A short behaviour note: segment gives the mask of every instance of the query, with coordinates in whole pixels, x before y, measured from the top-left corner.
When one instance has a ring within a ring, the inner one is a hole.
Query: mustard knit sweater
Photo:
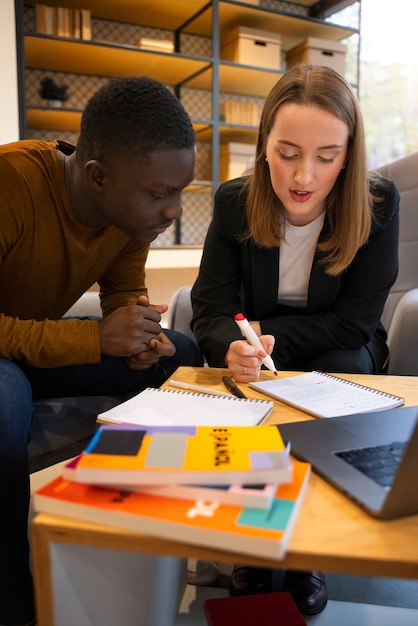
[[[85,227],[77,221],[71,209],[63,172],[57,153],[61,143],[29,140],[0,146],[0,357],[39,367],[55,367],[74,364],[99,362],[100,358],[100,346],[98,322],[92,320],[60,319],[72,304],[95,282],[99,283],[104,316],[120,306],[136,303],[138,293],[145,293],[145,264],[149,246],[142,246],[114,227],[97,230]]]

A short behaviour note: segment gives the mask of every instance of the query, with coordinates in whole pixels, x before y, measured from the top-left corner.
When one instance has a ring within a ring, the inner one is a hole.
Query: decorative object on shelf
[[[62,103],[66,101],[69,97],[67,93],[68,85],[57,85],[52,78],[48,77],[44,77],[40,82],[41,87],[40,88],[39,93],[42,98],[48,101],[48,105],[52,107],[58,108],[62,107]]]

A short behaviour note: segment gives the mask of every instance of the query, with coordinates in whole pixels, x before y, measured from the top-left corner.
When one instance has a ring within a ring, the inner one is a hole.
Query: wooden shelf
[[[235,26],[246,26],[251,28],[280,33],[282,40],[282,49],[286,51],[294,47],[309,37],[315,37],[335,41],[339,41],[356,33],[356,29],[346,27],[303,16],[280,12],[260,6],[239,4],[232,2],[219,2],[219,29],[221,41]],[[212,12],[210,8],[194,20],[185,28],[184,32],[205,36],[212,36]]]
[[[212,36],[212,11],[210,7],[201,13],[197,19],[191,20],[193,16],[198,14],[208,4],[208,0],[183,0],[179,1],[155,0],[148,2],[135,0],[59,0],[59,6],[65,7],[90,9],[93,17],[175,31],[181,28],[189,21],[183,32],[210,37]],[[234,27],[240,25],[280,33],[282,37],[282,48],[286,51],[310,36],[338,41],[358,32],[354,29],[311,18],[282,12],[256,5],[246,5],[245,3],[228,0],[219,2],[219,22],[221,38]],[[307,7],[313,6],[318,0],[298,0],[297,4]],[[24,0],[26,4],[34,5],[36,3]]]
[[[47,128],[53,130],[64,130],[74,132],[79,132],[82,113],[82,111],[63,108],[57,108],[45,106],[28,106],[26,110],[27,127],[34,129],[43,129]],[[212,138],[207,138],[205,133],[205,139],[200,139],[200,133],[203,132],[207,133],[208,123],[197,122],[192,124],[199,141],[210,141]]]
[[[89,75],[114,77],[118,76],[143,74],[152,76],[169,85],[176,85],[181,83],[196,72],[203,70],[210,64],[210,60],[201,59],[184,55],[142,50],[135,46],[110,44],[109,42],[90,41],[60,38],[43,35],[25,35],[25,63],[28,68]]]
[[[59,0],[56,6],[91,10],[92,16],[113,21],[142,25],[160,29],[176,30],[180,27],[207,4],[207,0],[151,0],[147,2],[143,0]],[[25,4],[34,6],[37,2],[25,0]]]
[[[27,68],[101,76],[109,76],[134,75],[139,73],[151,75],[169,85],[184,84],[189,87],[210,90],[212,86],[212,65],[211,60],[174,54],[141,50],[135,46],[124,46],[94,41],[83,41],[40,35],[25,35],[25,62]],[[242,65],[224,61],[219,66],[220,90],[238,94],[265,97],[283,72],[275,70]]]
[[[206,194],[208,193],[212,193],[213,185],[212,181],[201,181],[195,180],[183,190],[183,193],[187,192],[192,193],[202,193]]]
[[[255,144],[258,132],[258,127],[222,123],[219,128],[220,142],[222,144],[231,142],[250,143]],[[208,126],[196,132],[197,141],[204,142],[212,142],[213,129],[212,126]]]
[[[26,110],[26,118],[28,128],[37,129],[43,129],[47,128],[53,130],[62,130],[75,132],[79,131],[82,112],[77,110],[71,110],[63,108],[43,107],[28,107]]]
[[[242,95],[265,98],[273,86],[283,75],[284,71],[244,65],[225,61],[220,63],[218,67],[219,71],[219,91]],[[213,74],[212,67],[209,67],[201,73],[195,76],[186,83],[186,87],[191,87],[199,89],[212,89]]]

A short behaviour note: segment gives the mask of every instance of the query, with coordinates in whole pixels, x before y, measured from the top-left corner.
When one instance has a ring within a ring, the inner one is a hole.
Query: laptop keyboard
[[[397,469],[404,452],[407,442],[394,442],[390,444],[376,446],[344,451],[335,453],[338,457],[345,461],[382,486],[386,488],[390,487],[392,483]]]

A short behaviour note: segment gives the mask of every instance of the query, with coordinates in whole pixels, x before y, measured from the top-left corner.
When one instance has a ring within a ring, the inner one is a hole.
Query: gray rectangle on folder
[[[189,435],[186,433],[172,433],[154,433],[150,445],[145,464],[146,467],[168,467],[179,468],[183,467],[185,453],[187,442]]]

